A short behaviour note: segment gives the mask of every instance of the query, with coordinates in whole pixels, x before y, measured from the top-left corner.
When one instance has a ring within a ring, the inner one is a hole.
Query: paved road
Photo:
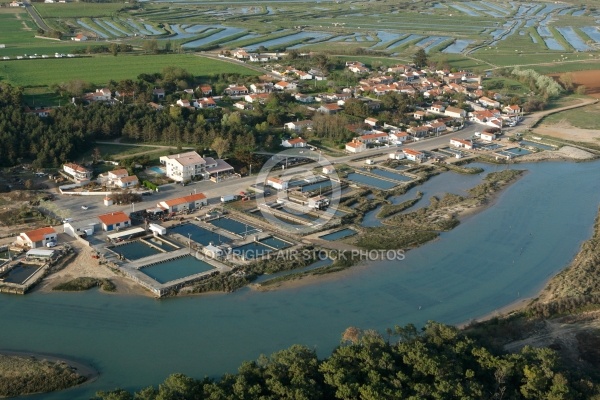
[[[43,20],[31,3],[27,0],[25,0],[24,5],[26,9],[32,18],[39,28],[40,28],[47,32],[50,32],[51,30],[48,26]]]

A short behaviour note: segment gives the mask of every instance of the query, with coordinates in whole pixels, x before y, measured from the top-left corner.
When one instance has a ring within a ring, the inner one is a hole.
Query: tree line
[[[171,375],[157,387],[147,387],[134,394],[121,389],[98,392],[94,400],[249,399],[277,400],[282,399],[308,400],[329,399],[406,399],[410,400],[443,399],[536,399],[559,400],[587,398],[598,398],[598,388],[589,379],[565,368],[555,351],[545,348],[524,347],[519,353],[506,353],[485,347],[453,327],[429,321],[421,331],[412,325],[387,330],[385,336],[370,330],[364,331],[352,327],[343,332],[341,344],[330,356],[320,360],[314,350],[297,344],[268,356],[261,356],[255,361],[242,363],[236,374],[227,374],[216,380],[208,378],[196,379],[180,374]]]

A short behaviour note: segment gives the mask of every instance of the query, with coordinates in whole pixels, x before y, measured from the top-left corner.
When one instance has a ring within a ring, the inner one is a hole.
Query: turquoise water
[[[319,238],[324,240],[331,241],[337,240],[351,236],[356,234],[357,233],[355,230],[348,228],[337,231],[321,236],[319,236]]]
[[[468,218],[452,231],[442,234],[441,239],[407,252],[405,261],[376,262],[337,279],[327,279],[318,283],[265,292],[244,289],[234,293],[186,297],[161,300],[123,295],[107,295],[95,290],[79,293],[32,293],[25,296],[0,295],[0,342],[5,349],[50,353],[75,357],[96,367],[102,374],[90,384],[63,392],[28,397],[37,400],[89,399],[98,390],[108,390],[118,387],[136,389],[161,382],[171,373],[177,371],[199,378],[235,371],[243,360],[254,360],[262,353],[267,354],[298,342],[316,349],[320,357],[326,356],[340,341],[341,333],[349,326],[380,330],[409,323],[420,325],[431,319],[447,323],[460,323],[482,316],[520,299],[535,295],[548,279],[567,265],[591,233],[600,200],[600,162],[580,163],[551,163],[518,165],[531,171],[500,194],[493,206]]]
[[[267,255],[275,250],[262,244],[258,242],[252,242],[232,249],[232,253],[238,257],[242,257],[246,259],[254,259],[262,257]]]
[[[7,275],[4,275],[4,281],[8,283],[14,283],[21,284],[37,271],[41,267],[36,265],[29,265],[19,264],[10,270]]]
[[[205,246],[212,242],[213,244],[217,244],[226,243],[230,241],[228,238],[193,224],[189,223],[190,224],[185,224],[175,227],[169,229],[168,233],[176,233],[181,235],[184,237],[188,237],[188,233],[192,240]]]
[[[351,173],[347,175],[347,179],[360,185],[364,185],[372,187],[383,190],[387,190],[394,187],[399,183],[388,181],[370,176],[365,175],[357,173]]]
[[[164,169],[162,167],[156,166],[152,166],[154,167],[149,167],[150,170],[160,175],[164,175],[166,173]]]
[[[220,228],[238,235],[244,235],[255,233],[261,231],[259,229],[249,224],[246,224],[236,220],[228,218],[220,218],[214,220],[208,221],[213,225]]]
[[[292,244],[286,241],[280,239],[272,236],[270,237],[259,240],[260,243],[273,248],[278,249],[283,249],[292,246]]]
[[[113,251],[124,256],[127,259],[131,261],[161,253],[160,251],[147,245],[140,241],[135,241],[125,244],[116,246],[110,249]]]
[[[144,273],[160,283],[164,283],[214,269],[214,267],[207,263],[192,256],[185,256],[175,259],[166,261],[140,269],[140,271]]]

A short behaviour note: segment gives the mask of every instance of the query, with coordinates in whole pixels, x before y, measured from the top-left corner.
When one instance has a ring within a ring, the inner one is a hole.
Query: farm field
[[[159,2],[146,2],[135,5],[102,3],[36,4],[36,8],[49,25],[70,35],[79,33],[102,40],[129,40],[143,38],[167,39],[187,50],[231,49],[243,46],[252,52],[261,46],[272,52],[293,48],[298,49],[351,51],[360,48],[390,56],[406,56],[420,47],[433,54],[441,52],[448,54],[475,54],[490,49],[482,58],[490,64],[508,65],[515,57],[508,57],[507,51],[522,53],[521,58],[533,59],[548,53],[581,51],[597,52],[600,46],[600,34],[596,21],[600,16],[600,12],[588,2],[574,1],[567,3],[520,1],[419,2],[390,0],[345,3],[323,2],[256,1],[252,3],[231,1],[203,2],[180,4],[175,1],[164,0]]]
[[[49,86],[73,80],[82,80],[100,86],[105,84],[112,80],[135,79],[139,74],[159,72],[166,66],[177,66],[185,69],[196,76],[210,76],[217,73],[239,73],[245,75],[255,75],[259,73],[238,65],[216,60],[183,54],[181,55],[134,55],[104,56],[69,58],[51,59],[17,60],[2,63],[0,69],[0,78],[13,84],[26,87]]]

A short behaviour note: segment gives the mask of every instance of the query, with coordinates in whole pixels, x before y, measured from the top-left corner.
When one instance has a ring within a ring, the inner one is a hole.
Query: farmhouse
[[[88,37],[82,34],[77,34],[76,36],[72,37],[72,40],[75,41],[86,41]]]
[[[113,212],[97,216],[101,223],[103,231],[108,231],[117,230],[131,226],[131,221],[129,217],[123,212],[121,211],[117,212]]]
[[[163,201],[157,204],[157,206],[169,212],[188,211],[198,209],[208,204],[208,200],[206,196],[202,193],[198,193],[196,194],[190,194],[190,195]]]
[[[21,233],[17,238],[17,244],[22,246],[26,246],[32,248],[44,247],[50,242],[56,242],[57,238],[57,234],[53,227],[45,227],[34,230],[26,232]]]

